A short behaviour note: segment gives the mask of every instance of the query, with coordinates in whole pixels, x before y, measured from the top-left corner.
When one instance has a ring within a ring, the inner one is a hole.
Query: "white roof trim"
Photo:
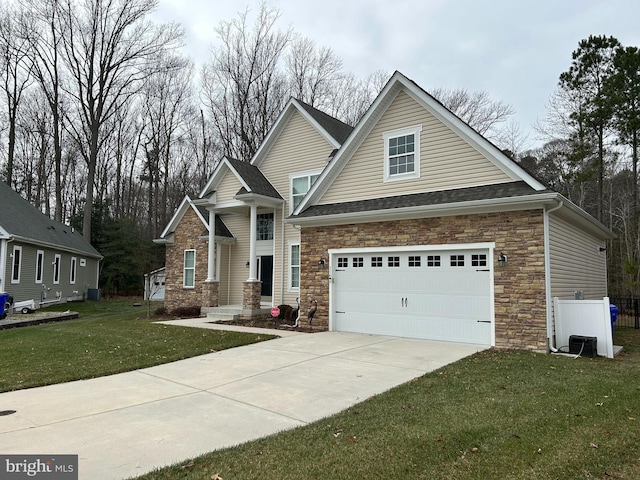
[[[309,206],[320,200],[363,141],[369,134],[400,91],[404,90],[413,98],[449,128],[468,142],[472,147],[476,148],[514,181],[524,181],[532,188],[539,191],[547,188],[534,178],[485,138],[478,133],[413,82],[399,72],[395,72],[371,106],[319,178],[312,187],[293,214],[297,214]]]
[[[185,196],[180,205],[167,225],[160,236],[160,239],[162,239],[173,232],[189,208],[192,208],[196,214],[200,219],[204,225],[204,226],[208,228],[208,221],[202,217],[199,211],[192,202],[189,196]]]
[[[294,111],[298,111],[336,150],[341,145],[311,116],[298,100],[292,97],[278,117],[274,124],[261,144],[250,163],[258,167],[262,162],[277,140],[284,129],[288,121],[291,117]]]
[[[222,180],[226,171],[224,167],[232,171],[232,172],[247,191],[251,191],[248,185],[244,180],[232,166],[227,157],[224,157],[219,163],[208,181],[205,186],[201,191],[198,198],[202,198],[212,191],[215,190]]]

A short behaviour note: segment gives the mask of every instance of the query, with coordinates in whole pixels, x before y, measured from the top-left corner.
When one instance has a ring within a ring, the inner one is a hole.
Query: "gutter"
[[[547,333],[549,345],[549,349],[556,354],[559,350],[555,347],[554,334],[552,327],[552,311],[551,294],[550,261],[550,247],[549,214],[558,210],[564,206],[564,202],[560,199],[556,206],[548,210],[545,207],[543,219],[544,226],[545,272],[546,307],[547,325]]]
[[[374,221],[384,221],[414,218],[471,213],[486,213],[498,211],[495,207],[502,207],[505,211],[532,208],[541,208],[547,203],[557,201],[558,193],[546,193],[514,197],[507,197],[499,199],[475,200],[471,201],[430,205],[426,205],[378,210],[343,213],[310,217],[290,217],[286,219],[286,223],[304,226],[318,226],[357,223],[366,223]]]
[[[48,248],[52,249],[85,256],[95,258],[101,260],[104,258],[98,251],[97,254],[65,246],[41,241],[30,238],[19,236],[12,236],[10,241],[16,241],[23,242]]]

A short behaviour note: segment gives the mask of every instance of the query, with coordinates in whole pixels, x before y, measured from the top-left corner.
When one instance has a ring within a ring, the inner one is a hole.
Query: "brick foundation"
[[[328,330],[329,268],[318,269],[318,258],[328,259],[328,249],[341,248],[383,247],[401,245],[429,245],[495,242],[495,253],[504,252],[508,257],[508,264],[501,268],[494,257],[495,334],[497,347],[517,348],[547,352],[543,210],[524,211],[406,220],[386,222],[303,228],[301,232],[301,315],[306,316],[310,299],[318,300],[318,310],[314,319],[314,325]]]

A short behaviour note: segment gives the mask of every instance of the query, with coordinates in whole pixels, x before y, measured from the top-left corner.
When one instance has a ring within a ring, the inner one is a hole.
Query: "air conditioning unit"
[[[597,354],[597,337],[583,336],[576,335],[572,335],[569,339],[569,353],[581,356],[594,358]]]

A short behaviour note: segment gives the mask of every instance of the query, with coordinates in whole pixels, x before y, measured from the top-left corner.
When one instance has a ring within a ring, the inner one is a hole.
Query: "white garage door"
[[[460,249],[436,251],[429,250],[403,251],[398,250],[375,252],[368,251],[343,253],[339,251],[332,253],[332,330],[482,344],[491,345],[493,323],[492,278],[489,249]]]

